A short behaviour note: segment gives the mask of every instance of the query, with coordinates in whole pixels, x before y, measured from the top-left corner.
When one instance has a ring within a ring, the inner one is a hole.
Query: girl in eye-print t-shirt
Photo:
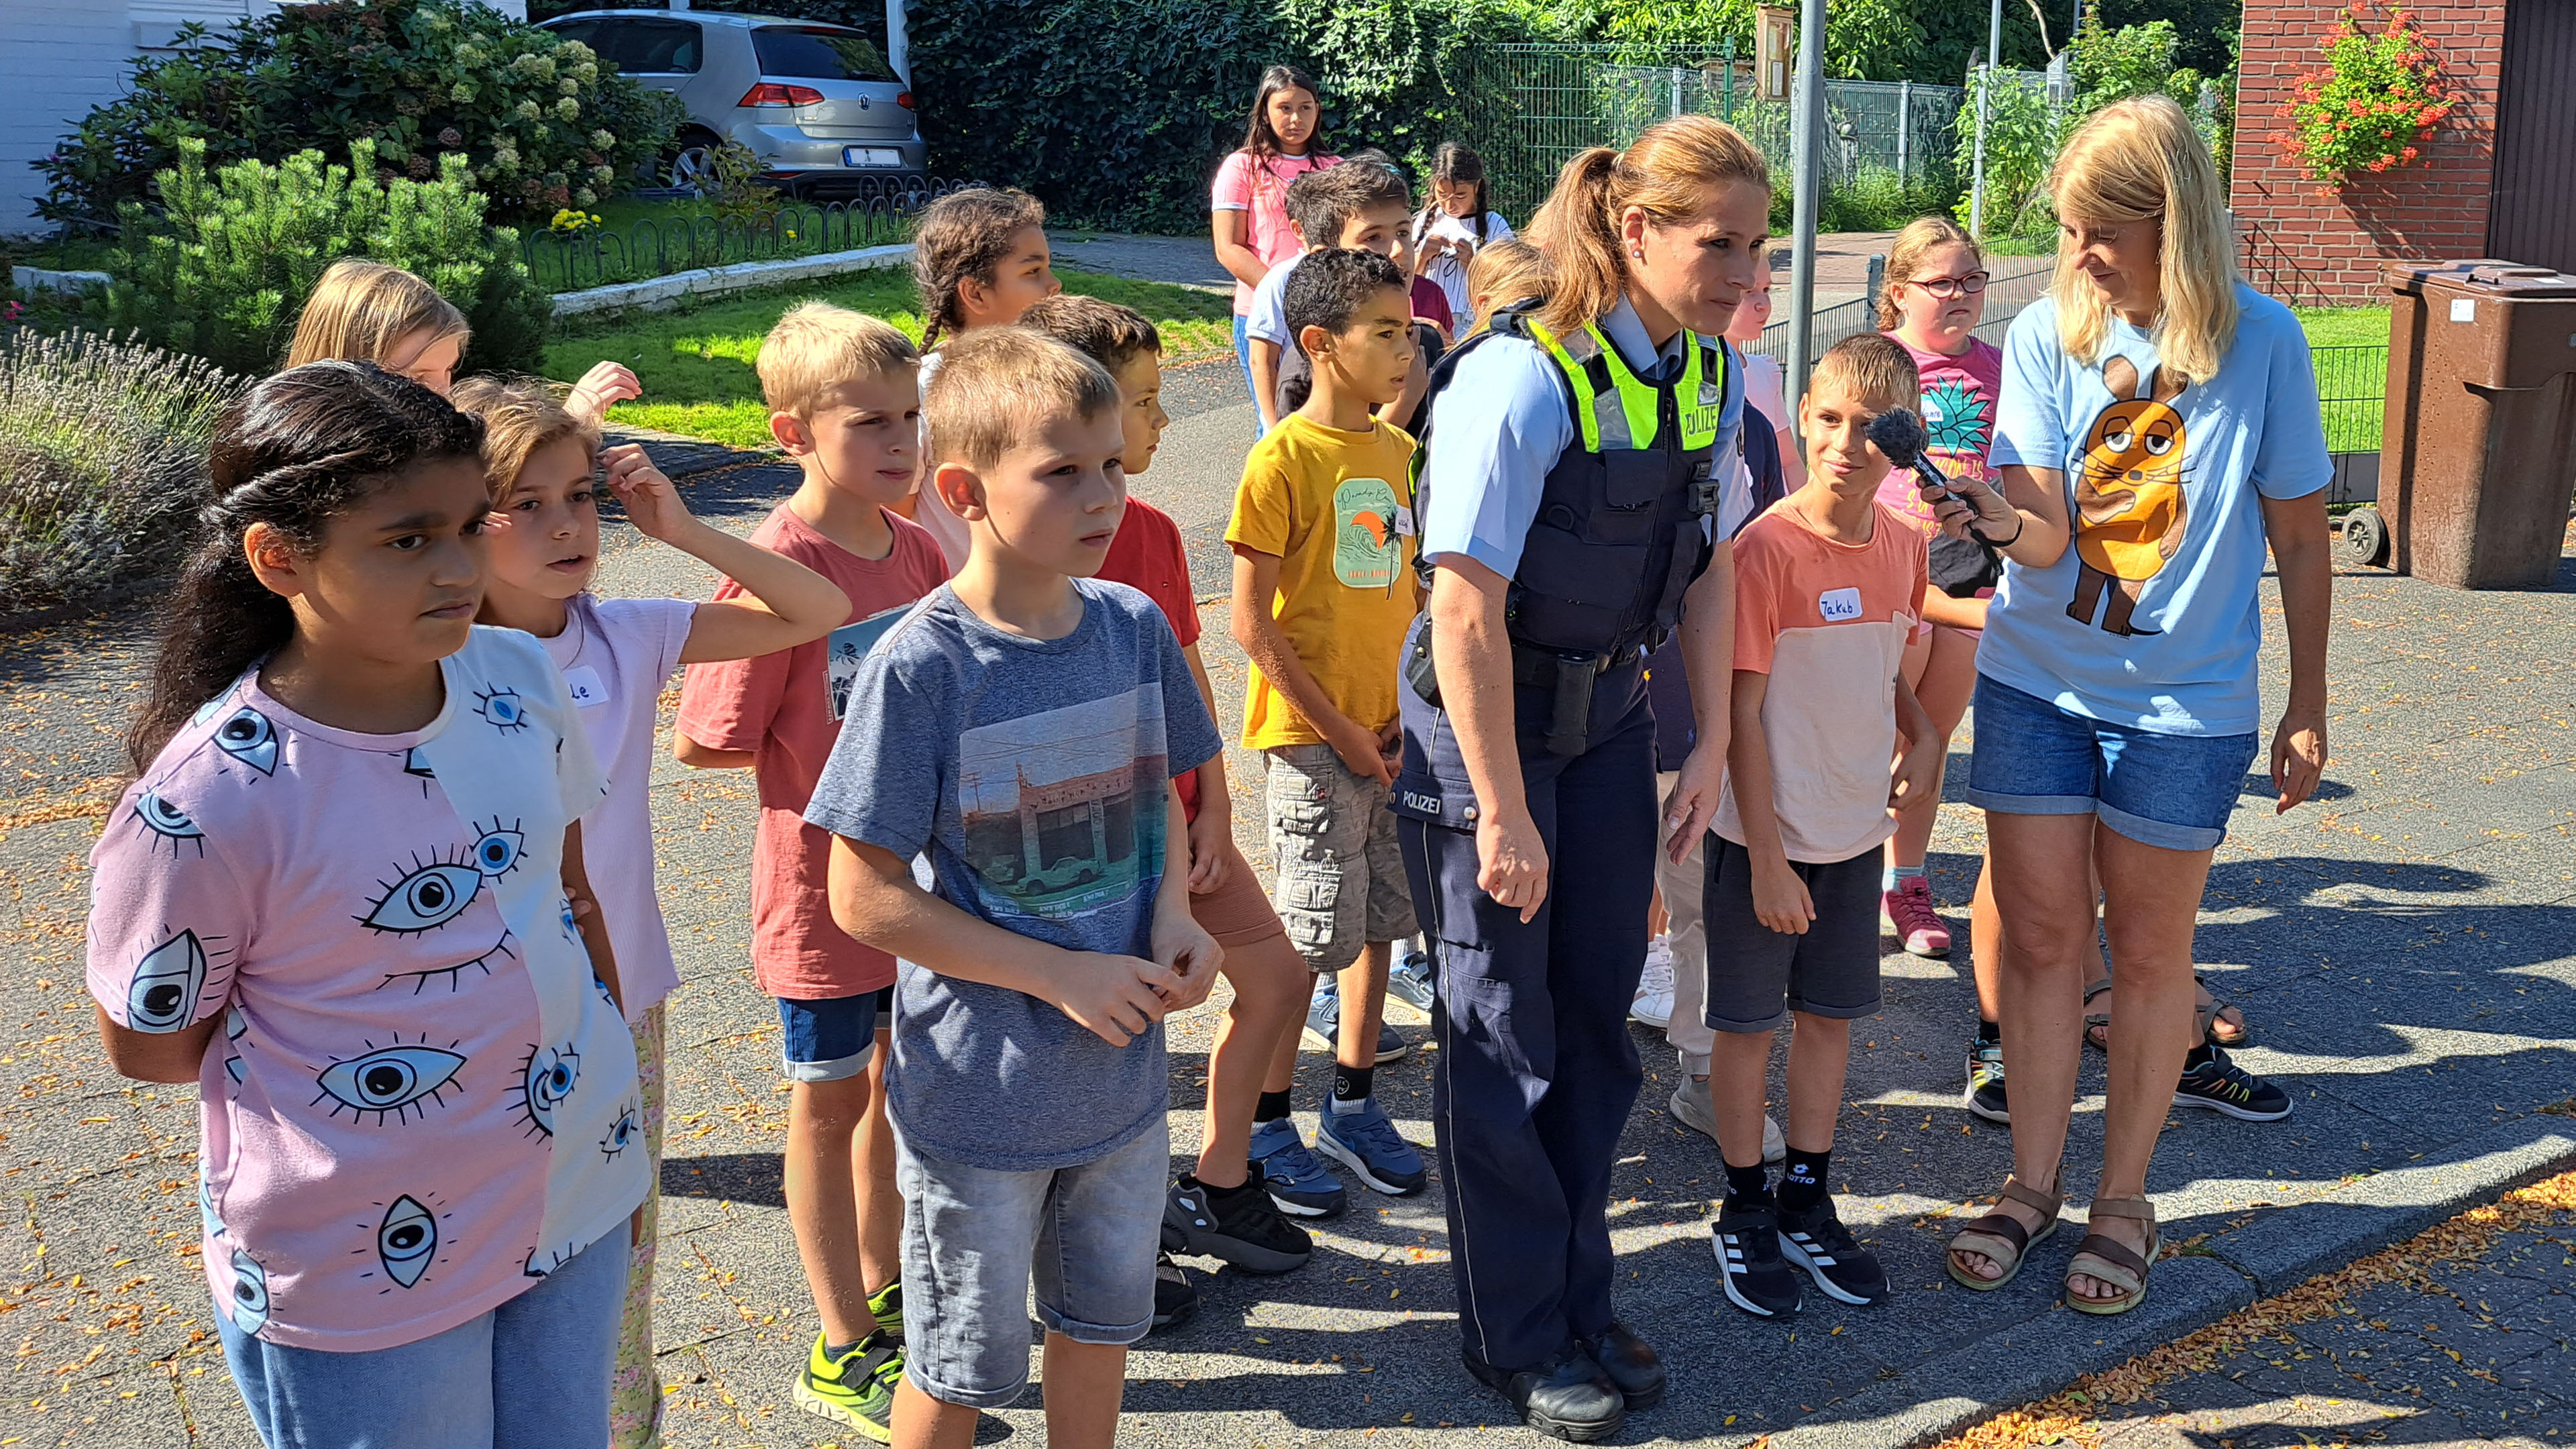
[[[227,1356],[267,1443],[293,1442],[406,1411],[404,1386],[337,1399],[295,1379],[320,1359],[419,1346],[542,1289],[599,1298],[601,1323],[557,1327],[560,1372],[564,1403],[598,1406],[601,1439],[631,1214],[648,1191],[632,1041],[613,998],[614,966],[596,919],[577,920],[579,818],[603,800],[605,785],[559,670],[527,634],[473,626],[488,498],[470,424],[418,385],[351,364],[321,362],[262,383],[217,448],[215,530],[185,571],[135,748],[149,754],[95,844],[87,974],[111,1060],[126,1075],[199,1085],[201,1246]],[[329,584],[327,618],[265,591]]]

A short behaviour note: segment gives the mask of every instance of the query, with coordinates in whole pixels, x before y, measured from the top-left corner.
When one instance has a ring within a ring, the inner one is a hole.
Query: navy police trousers
[[[1530,812],[1547,851],[1551,875],[1545,904],[1526,925],[1479,888],[1474,802],[1447,715],[1403,689],[1404,766],[1395,791],[1400,843],[1419,918],[1438,958],[1433,1115],[1464,1349],[1470,1357],[1507,1372],[1540,1366],[1576,1338],[1597,1336],[1612,1323],[1613,1254],[1605,1214],[1613,1161],[1643,1075],[1626,1019],[1641,974],[1658,828],[1651,718],[1638,665],[1601,679],[1584,754],[1553,755],[1544,744],[1552,693],[1525,685],[1515,688],[1519,755]]]

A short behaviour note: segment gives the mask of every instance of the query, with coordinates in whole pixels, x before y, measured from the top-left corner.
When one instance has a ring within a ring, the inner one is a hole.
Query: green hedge
[[[1463,53],[1469,45],[1568,38],[1568,24],[1518,0],[947,0],[911,11],[909,36],[913,83],[934,172],[1029,188],[1063,219],[1116,228],[1188,233],[1206,228],[1208,182],[1221,158],[1238,144],[1261,69],[1281,61],[1303,65],[1319,79],[1327,145],[1341,153],[1372,144],[1416,163],[1446,136],[1473,142],[1476,106]]]

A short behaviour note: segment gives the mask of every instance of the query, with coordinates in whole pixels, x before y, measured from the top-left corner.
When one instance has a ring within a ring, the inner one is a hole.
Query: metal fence
[[[644,280],[689,269],[812,255],[909,241],[917,214],[930,200],[966,184],[913,177],[828,203],[787,200],[763,215],[723,216],[710,209],[680,209],[663,218],[640,218],[628,225],[563,232],[536,230],[522,240],[522,257],[539,291],[572,291],[611,283]]]
[[[2329,452],[2377,452],[2381,447],[2389,348],[2384,345],[2350,345],[2312,348],[2311,352]]]
[[[1982,322],[1975,335],[2000,347],[2014,317],[2047,290],[2054,266],[2053,256],[1988,258],[1989,279]],[[1846,337],[1878,329],[1874,297],[1865,297],[1818,309],[1814,316],[1814,345],[1809,357],[1815,357]],[[1749,354],[1786,358],[1790,324],[1785,318],[1785,302],[1775,290],[1779,310],[1759,341],[1742,349]]]
[[[1592,145],[1625,146],[1649,125],[1672,116],[1695,113],[1725,120],[1745,133],[1783,176],[1794,162],[1791,103],[1761,100],[1730,57],[1676,49],[1660,56],[1631,47],[1511,44],[1478,47],[1469,54],[1463,95],[1472,118],[1470,132],[1488,164],[1495,205],[1508,216],[1524,221],[1544,198],[1563,162]],[[1957,86],[1828,80],[1825,176],[1828,186],[1848,186],[1879,172],[1899,184],[1947,184],[1952,177],[1958,115],[1965,92]]]

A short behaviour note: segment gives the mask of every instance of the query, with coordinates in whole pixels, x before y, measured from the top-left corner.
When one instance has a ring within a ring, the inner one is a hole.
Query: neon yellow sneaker
[[[897,1279],[868,1297],[868,1309],[878,1325],[878,1331],[894,1344],[901,1346],[905,1341],[906,1334],[901,1280]]]
[[[840,1423],[879,1443],[889,1443],[896,1385],[902,1374],[903,1342],[879,1332],[870,1335],[836,1361],[827,1358],[824,1340],[819,1333],[806,1365],[792,1384],[793,1403],[803,1411]]]

